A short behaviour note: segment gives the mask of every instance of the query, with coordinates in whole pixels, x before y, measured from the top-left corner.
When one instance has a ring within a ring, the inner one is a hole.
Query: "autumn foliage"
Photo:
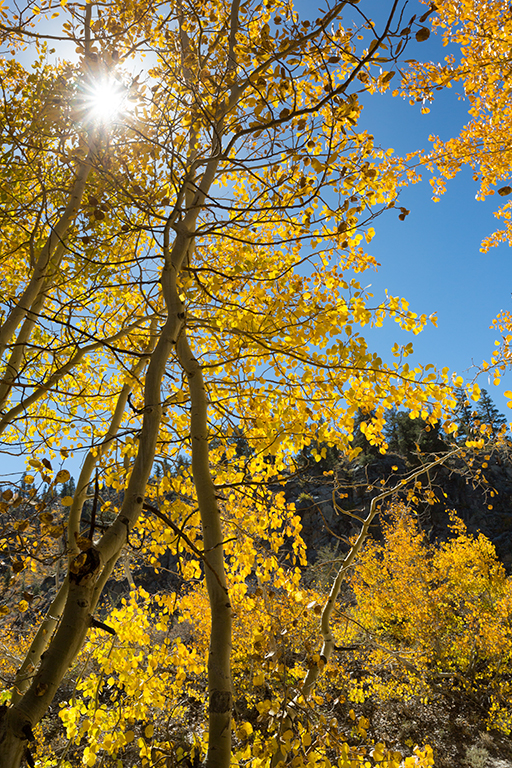
[[[360,636],[373,672],[363,681],[367,694],[381,698],[414,695],[428,698],[446,685],[465,694],[487,697],[487,727],[502,729],[506,734],[511,732],[510,687],[507,671],[512,652],[510,621],[512,606],[512,582],[496,555],[493,545],[482,535],[469,535],[462,521],[451,513],[451,537],[442,544],[429,543],[410,511],[399,506],[394,508],[385,529],[383,542],[369,542],[355,570],[351,583],[357,603],[357,609],[348,611],[349,620],[357,622],[354,631],[368,634]]]
[[[379,214],[407,215],[398,193],[415,172],[360,127],[361,94],[386,93],[411,41],[426,42],[432,5],[402,28],[404,4],[390,0],[378,25],[356,3],[343,0],[310,19],[286,0],[81,3],[46,1],[22,10],[0,6],[0,86],[0,247],[2,275],[0,314],[0,432],[3,452],[26,463],[22,478],[2,480],[1,535],[9,570],[2,613],[8,646],[2,668],[7,682],[0,717],[0,767],[17,768],[24,759],[56,764],[116,765],[125,758],[145,765],[266,766],[399,765],[402,757],[368,734],[365,718],[349,710],[351,741],[323,711],[326,664],[335,649],[329,622],[337,597],[383,499],[396,493],[392,485],[374,499],[328,597],[301,583],[307,560],[299,516],[283,492],[299,452],[308,447],[315,462],[333,447],[354,459],[361,450],[353,442],[355,420],[369,445],[385,453],[385,414],[397,407],[450,435],[457,430],[450,413],[457,403],[448,369],[408,363],[413,343],[393,344],[388,362],[372,351],[364,331],[391,322],[415,336],[436,316],[418,315],[401,296],[373,297],[358,275],[379,266],[368,250]],[[417,599],[425,613],[404,617],[403,644],[413,644],[417,668],[478,684],[499,678],[497,655],[508,653],[508,639],[494,647],[483,624],[506,615],[506,580],[485,544],[476,544],[460,529],[455,553],[448,545],[417,564],[406,551],[428,551],[418,534],[401,522],[389,537],[410,536],[400,564],[423,567]],[[167,552],[181,586],[153,594],[134,585],[131,563],[157,567]],[[432,589],[438,600],[459,600],[463,617],[445,625],[438,605],[441,647],[429,648],[425,636]],[[414,97],[444,80],[446,70],[418,64],[401,86]],[[389,631],[402,608],[388,598],[358,622],[368,632]],[[45,717],[56,706],[68,740],[48,756]],[[114,606],[109,587],[122,568],[133,589]],[[465,560],[472,596],[456,594],[455,559]],[[431,766],[431,749],[418,746],[402,765]],[[432,24],[451,30],[452,3],[441,3]],[[55,578],[50,606],[37,599],[40,578]],[[440,143],[424,163],[447,175]],[[508,723],[497,681],[493,722]],[[29,616],[34,628],[29,643],[13,648]],[[466,619],[479,634],[474,648],[459,625]],[[369,549],[359,568],[376,568],[378,549]],[[389,551],[388,589],[391,594],[396,555]],[[475,381],[463,390],[476,403],[481,391]],[[483,444],[483,433],[466,440],[469,448]],[[459,39],[470,68],[473,49]],[[75,486],[69,486],[71,464],[79,467]],[[186,737],[176,724],[192,718]],[[478,590],[490,590],[485,611]],[[481,672],[475,654],[495,672]],[[487,98],[498,98],[488,77]],[[508,364],[502,355],[487,367]],[[353,590],[363,590],[361,570]]]

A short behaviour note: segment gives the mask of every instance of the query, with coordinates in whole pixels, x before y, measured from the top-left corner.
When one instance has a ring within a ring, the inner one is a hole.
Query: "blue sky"
[[[512,261],[508,246],[502,245],[486,254],[480,253],[480,242],[496,227],[493,212],[498,205],[496,198],[481,202],[475,200],[477,185],[472,179],[470,170],[466,169],[447,185],[447,192],[439,203],[432,202],[427,172],[422,183],[402,191],[400,202],[411,212],[404,222],[398,221],[398,211],[385,212],[375,223],[376,236],[367,248],[381,265],[378,272],[370,272],[358,277],[365,286],[371,283],[376,302],[383,298],[385,290],[408,300],[412,309],[419,314],[438,313],[438,329],[431,326],[413,340],[416,353],[410,362],[448,366],[466,379],[475,376],[475,367],[491,357],[498,334],[488,328],[500,310],[512,309]],[[428,135],[437,134],[446,139],[457,134],[468,119],[468,102],[458,100],[459,87],[438,94],[429,114],[422,116],[420,103],[413,106],[388,94],[361,97],[364,107],[360,125],[368,130],[384,148],[392,147],[398,155],[429,146]],[[394,342],[407,343],[413,338],[392,322],[368,334],[373,348],[386,360],[391,360],[390,349]],[[443,47],[439,36],[432,35],[428,41],[419,44],[412,38],[404,56],[420,60],[442,60],[449,50]],[[393,0],[360,0],[359,8],[375,21],[377,32],[382,26]],[[501,410],[506,408],[503,390],[512,388],[512,373],[503,377],[501,386],[497,389],[482,375],[479,380],[480,386],[487,388]],[[320,13],[318,0],[312,4],[297,0],[297,7],[301,15],[316,18]],[[427,8],[418,0],[409,0],[404,17],[404,26],[413,14],[420,16]],[[347,14],[358,14],[349,6]],[[56,55],[64,54],[60,44]],[[349,24],[351,20],[345,14],[344,23]]]
[[[469,367],[491,357],[497,333],[488,327],[499,311],[511,308],[512,262],[508,246],[502,245],[485,254],[480,251],[481,240],[492,232],[497,222],[492,213],[498,204],[494,197],[482,202],[475,199],[477,187],[468,168],[448,184],[446,193],[437,204],[433,202],[427,172],[422,183],[406,189],[401,194],[400,203],[411,211],[404,222],[398,221],[398,211],[385,212],[375,223],[376,236],[368,248],[381,264],[378,272],[365,275],[365,284],[371,283],[377,299],[387,287],[391,294],[404,296],[418,313],[438,313],[438,328],[431,328],[416,338],[415,346],[420,360],[449,366],[459,373],[474,376]],[[461,125],[458,103],[450,110],[452,99],[444,98],[433,106],[430,115],[421,115],[418,107],[412,107],[396,98],[379,96],[368,102],[364,109],[362,122],[382,145],[393,147],[397,155],[428,144],[428,134],[434,132],[446,137],[456,134]]]
[[[411,212],[404,222],[398,221],[398,211],[385,212],[374,224],[376,235],[368,249],[381,265],[378,272],[367,272],[361,278],[363,285],[371,284],[376,300],[382,299],[386,288],[390,294],[406,298],[416,313],[438,313],[438,329],[432,326],[413,339],[415,354],[411,361],[418,363],[433,363],[439,367],[448,366],[466,379],[472,379],[482,361],[491,357],[499,334],[488,327],[500,311],[512,309],[512,261],[508,246],[502,245],[485,254],[480,251],[480,242],[498,226],[492,212],[500,205],[495,197],[482,202],[475,199],[478,184],[472,180],[472,171],[468,168],[447,184],[447,192],[437,204],[432,201],[429,173],[425,172],[423,182],[402,191],[400,201]],[[388,94],[362,97],[364,108],[360,124],[374,135],[376,142],[386,148],[392,147],[398,155],[429,146],[428,136],[435,133],[444,139],[457,135],[468,119],[468,102],[457,98],[461,88],[457,87],[438,94],[429,114],[421,114],[421,104],[411,105],[406,101]],[[372,347],[386,359],[390,359],[389,349],[395,341],[406,344],[412,338],[392,323],[370,334]],[[428,42],[418,43],[413,39],[407,51],[407,57],[437,61],[444,59],[449,49],[442,47],[440,38],[432,35]],[[481,387],[487,389],[501,411],[507,412],[503,390],[512,389],[512,373],[507,373],[497,389],[484,374],[478,380]],[[406,17],[426,8],[413,1]],[[383,9],[391,4],[381,1],[361,5]]]
[[[497,222],[492,215],[499,202],[493,197],[481,203],[475,199],[477,184],[471,179],[471,170],[467,169],[448,184],[446,193],[438,204],[433,202],[427,172],[422,183],[402,191],[400,203],[411,211],[404,222],[399,221],[397,210],[387,211],[374,222],[376,234],[368,249],[381,265],[377,272],[371,271],[357,276],[364,286],[371,284],[376,304],[382,300],[387,289],[391,295],[405,297],[418,314],[438,313],[438,328],[430,326],[416,338],[402,331],[395,323],[367,332],[371,348],[387,361],[392,361],[390,350],[394,342],[405,343],[413,341],[416,353],[408,362],[446,366],[471,381],[483,359],[490,360],[498,334],[488,328],[499,311],[512,309],[512,261],[508,246],[502,245],[486,254],[480,253],[480,242],[494,229]],[[457,99],[458,88],[438,94],[428,115],[421,115],[419,104],[411,106],[405,101],[387,94],[362,97],[364,107],[360,125],[374,135],[376,142],[385,148],[392,147],[398,155],[429,146],[428,135],[437,134],[446,139],[457,134],[468,119],[468,103]],[[411,58],[441,60],[448,52],[433,35],[426,43],[416,43],[413,38],[407,53]],[[499,410],[511,418],[503,392],[512,388],[512,372],[504,376],[500,388],[495,388],[484,375],[479,378],[480,386],[488,389]],[[361,4],[376,21],[391,4],[391,0],[361,0]],[[425,7],[415,0],[411,0],[407,19],[415,12],[421,13]],[[307,8],[307,15],[315,17],[318,13],[316,4]]]

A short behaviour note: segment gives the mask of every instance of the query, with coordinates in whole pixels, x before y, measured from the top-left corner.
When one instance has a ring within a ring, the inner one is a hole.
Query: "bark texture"
[[[229,768],[231,753],[231,722],[232,700],[231,667],[230,663],[232,618],[224,564],[222,528],[214,484],[210,472],[208,442],[207,397],[201,366],[191,351],[184,328],[180,336],[177,350],[179,359],[187,377],[191,399],[191,424],[192,468],[203,532],[205,563],[205,575],[211,610],[211,630],[208,665],[209,713],[209,745],[206,768]]]

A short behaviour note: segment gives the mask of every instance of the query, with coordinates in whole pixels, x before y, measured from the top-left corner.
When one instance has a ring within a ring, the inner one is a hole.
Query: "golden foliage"
[[[384,452],[385,412],[398,406],[434,425],[445,418],[454,402],[448,370],[406,363],[413,344],[393,345],[391,364],[372,352],[364,333],[390,320],[415,336],[429,321],[396,295],[374,299],[356,275],[378,266],[367,250],[376,216],[395,204],[402,178],[388,155],[360,125],[359,91],[386,92],[405,39],[396,27],[397,2],[379,32],[372,23],[342,23],[343,1],[314,20],[300,17],[289,0],[237,1],[197,0],[171,5],[136,0],[103,4],[42,2],[21,19],[14,9],[0,9],[0,38],[12,55],[1,57],[0,224],[2,291],[0,310],[0,431],[5,451],[24,454],[29,468],[23,482],[3,490],[1,511],[8,523],[3,540],[18,575],[35,562],[67,559],[61,612],[49,618],[58,628],[38,644],[36,676],[26,669],[18,676],[7,718],[17,713],[34,727],[51,701],[52,690],[85,644],[79,664],[91,657],[93,670],[77,677],[76,690],[60,712],[71,744],[87,736],[82,759],[89,767],[105,756],[136,748],[142,762],[162,760],[184,748],[172,735],[155,735],[148,718],[152,707],[184,715],[183,691],[202,693],[208,623],[202,580],[207,581],[212,623],[208,672],[211,691],[229,700],[230,601],[236,613],[234,675],[253,701],[268,730],[240,725],[241,764],[268,765],[281,748],[298,765],[329,766],[331,747],[340,766],[362,763],[369,751],[362,745],[353,750],[323,721],[316,736],[306,724],[278,733],[278,711],[299,680],[301,666],[322,663],[311,639],[319,598],[300,588],[300,566],[306,562],[299,519],[281,492],[293,454],[315,441],[337,446],[351,458],[355,413],[372,413],[364,423],[365,438]],[[128,544],[152,565],[169,548],[189,589],[184,594],[152,598],[141,589],[108,615],[109,626],[94,619],[102,590]],[[76,490],[62,495],[57,516],[47,503],[36,523],[18,514],[38,496],[34,483],[46,483],[51,496],[69,479],[67,457],[84,456]],[[209,708],[225,722],[207,735],[198,727],[192,751],[215,739],[229,762],[229,707]],[[101,121],[95,102],[113,80],[123,105],[114,120]],[[76,57],[51,63],[46,23],[75,48]],[[194,646],[172,634],[186,616],[196,634]],[[372,760],[391,767],[399,759],[377,742]],[[16,51],[35,39],[34,65],[22,66]],[[147,72],[132,76],[129,59],[134,54],[148,55]],[[406,759],[406,764],[431,765],[429,750]],[[416,40],[427,40],[426,15],[415,28]],[[17,603],[21,616],[29,610],[25,597]],[[108,644],[99,632],[117,632]],[[251,578],[263,593],[248,591]]]
[[[353,632],[357,635],[357,626],[368,634],[362,638],[362,648],[370,648],[372,673],[367,676],[364,685],[379,698],[419,695],[427,698],[446,685],[464,692],[487,692],[489,696],[488,728],[499,727],[507,733],[511,731],[510,686],[506,672],[512,653],[512,633],[510,629],[512,614],[512,581],[499,561],[492,543],[481,534],[469,535],[463,522],[452,512],[450,538],[440,545],[432,544],[418,528],[414,517],[405,507],[395,506],[381,542],[369,542],[355,570],[351,583],[358,606],[348,613],[356,623]]]

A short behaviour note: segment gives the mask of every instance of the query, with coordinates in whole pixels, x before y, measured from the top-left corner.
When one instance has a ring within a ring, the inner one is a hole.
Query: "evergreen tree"
[[[233,437],[233,441],[236,446],[236,453],[237,457],[250,457],[254,453],[254,449],[249,443],[245,435],[241,429],[235,428]]]
[[[478,420],[489,427],[489,434],[492,438],[496,438],[503,427],[507,422],[506,417],[498,411],[487,391],[488,390],[482,389],[480,399],[478,402],[476,411]]]
[[[485,425],[488,427],[487,434],[495,440],[503,426],[507,423],[504,415],[500,413],[494,404],[486,389],[482,389],[479,401],[473,404],[468,398],[465,390],[461,388],[456,388],[455,392],[457,403],[454,410],[454,419],[458,426],[457,441],[463,443],[469,438],[481,433],[480,426]]]
[[[441,434],[440,425],[430,426],[422,418],[411,419],[408,412],[402,411],[392,411],[387,414],[385,433],[390,451],[400,455],[410,462],[414,462],[419,453],[439,453],[447,450],[448,446],[444,441]]]
[[[60,494],[61,498],[68,496],[73,496],[75,492],[76,488],[75,481],[72,475],[66,482],[62,483]]]
[[[462,388],[455,388],[454,393],[457,401],[454,411],[454,420],[457,424],[459,428],[457,434],[457,441],[463,443],[469,438],[473,436],[477,427],[475,421],[477,414],[468,399],[466,391]]]
[[[379,446],[370,443],[361,429],[361,424],[370,422],[375,415],[375,411],[366,411],[358,410],[354,418],[354,426],[352,448],[362,448],[357,460],[362,464],[367,464],[371,462],[373,458],[380,455]]]

